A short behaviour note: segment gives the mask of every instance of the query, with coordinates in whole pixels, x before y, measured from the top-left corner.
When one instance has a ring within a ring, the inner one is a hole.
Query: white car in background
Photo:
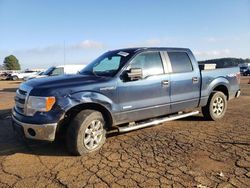
[[[14,80],[24,79],[24,77],[35,75],[38,73],[37,71],[27,70],[23,72],[18,72],[12,73],[7,76],[7,79]]]
[[[51,76],[55,76],[65,74],[76,74],[86,66],[87,65],[58,65],[60,66],[55,66],[51,67],[41,74],[37,74],[25,77],[24,80],[27,80],[25,81],[35,78],[41,78]]]
[[[23,79],[25,80],[23,81],[26,81],[30,79],[38,77],[44,74],[44,71],[40,71],[42,72],[37,72],[37,73],[29,76],[25,76]]]

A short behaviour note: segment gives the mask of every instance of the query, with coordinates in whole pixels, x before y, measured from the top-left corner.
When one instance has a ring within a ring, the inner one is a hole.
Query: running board
[[[184,118],[190,116],[199,114],[199,111],[196,111],[192,112],[186,113],[174,115],[168,117],[164,117],[159,119],[151,120],[153,121],[139,123],[134,125],[130,125],[121,127],[118,127],[118,131],[121,133],[123,132],[127,132],[143,128],[148,127],[159,124],[165,122],[174,120]]]

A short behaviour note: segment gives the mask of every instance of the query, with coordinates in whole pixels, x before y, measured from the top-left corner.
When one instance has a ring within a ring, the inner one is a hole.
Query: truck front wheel
[[[17,76],[13,76],[12,79],[14,81],[18,80],[18,77]]]
[[[227,107],[227,100],[225,94],[221,92],[215,91],[216,92],[212,92],[208,100],[208,102],[206,106],[202,107],[202,112],[205,119],[211,120],[215,121],[220,119],[224,117]]]
[[[75,117],[71,122],[68,128],[66,135],[66,141],[69,152],[75,155],[83,155],[97,150],[101,148],[104,143],[106,139],[105,121],[101,113],[97,111],[91,110],[83,110],[75,116]]]

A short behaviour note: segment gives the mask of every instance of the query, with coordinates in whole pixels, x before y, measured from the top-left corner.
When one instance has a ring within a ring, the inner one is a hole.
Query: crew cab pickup
[[[21,84],[16,93],[15,106],[12,111],[13,127],[15,131],[30,139],[53,141],[63,135],[66,140],[68,151],[75,155],[82,155],[97,150],[104,144],[107,133],[112,131],[125,132],[151,126],[168,121],[198,114],[200,107],[205,119],[218,120],[224,116],[227,108],[227,101],[239,97],[240,93],[239,83],[240,79],[239,67],[224,68],[209,70],[201,70],[193,54],[189,49],[181,48],[130,48],[110,51],[105,53],[88,65],[77,75],[65,75],[31,80]]]

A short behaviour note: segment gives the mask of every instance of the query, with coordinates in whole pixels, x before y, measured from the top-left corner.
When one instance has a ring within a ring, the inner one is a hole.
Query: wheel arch
[[[82,103],[74,106],[68,109],[65,113],[65,121],[68,122],[69,121],[77,115],[80,111],[90,109],[88,110],[93,110],[101,112],[106,123],[107,128],[109,129],[113,126],[114,122],[114,120],[112,114],[104,105],[93,102],[89,102],[87,103]],[[66,126],[68,125],[63,125]],[[67,124],[69,123],[65,123]]]
[[[227,100],[229,100],[229,92],[228,87],[222,84],[219,84],[213,88],[212,91],[212,92],[219,91],[223,93],[226,97]],[[210,94],[211,96],[211,93]]]
[[[228,101],[229,99],[230,84],[229,82],[226,78],[222,77],[221,77],[214,79],[209,85],[207,89],[208,89],[208,94],[209,94],[208,96],[210,97],[212,93],[212,92],[216,91],[220,91],[220,92],[224,93]]]

